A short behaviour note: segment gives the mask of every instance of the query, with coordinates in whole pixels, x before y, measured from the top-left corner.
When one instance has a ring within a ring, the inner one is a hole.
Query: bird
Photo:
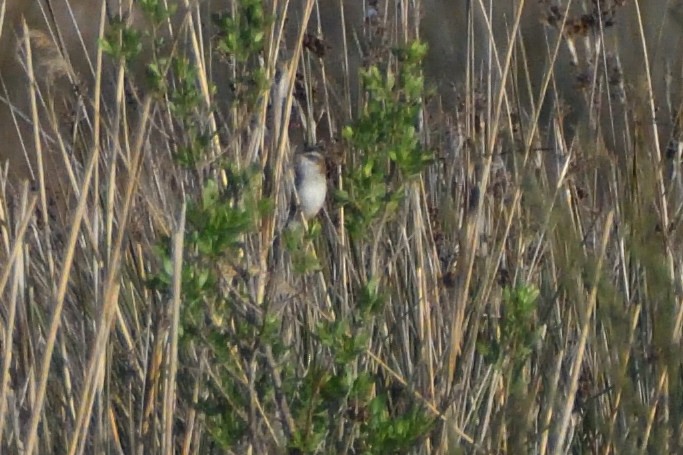
[[[300,211],[306,221],[315,217],[320,211],[324,205],[327,193],[327,181],[326,176],[327,172],[325,158],[319,149],[308,149],[294,155],[295,189],[297,197],[293,200],[290,209],[290,222],[297,216],[297,212]]]

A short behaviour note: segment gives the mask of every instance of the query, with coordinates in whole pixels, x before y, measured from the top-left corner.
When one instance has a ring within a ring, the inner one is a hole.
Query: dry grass
[[[291,192],[291,155],[305,143],[324,142],[330,157],[330,186],[354,197],[352,170],[364,164],[364,152],[341,138],[341,131],[361,118],[369,96],[358,83],[354,58],[398,71],[403,63],[390,52],[419,38],[420,2],[379,2],[342,42],[326,50],[318,2],[307,0],[297,13],[285,2],[265,2],[270,21],[260,58],[237,62],[220,55],[215,28],[200,8],[181,2],[174,18],[150,29],[167,38],[163,46],[144,39],[146,59],[157,53],[193,62],[196,100],[186,117],[178,114],[176,97],[185,82],[178,66],[160,65],[162,89],[137,79],[124,64],[98,51],[90,90],[76,92],[77,115],[65,123],[50,100],[60,78],[79,87],[79,75],[49,36],[24,27],[18,56],[30,81],[30,112],[20,113],[33,127],[24,139],[36,162],[34,182],[19,182],[5,169],[0,175],[0,452],[5,453],[390,453],[677,453],[683,450],[681,332],[683,328],[680,158],[678,86],[657,100],[648,64],[640,74],[624,74],[619,64],[623,48],[611,48],[607,37],[627,13],[642,25],[632,46],[647,55],[650,37],[643,31],[639,2],[589,1],[582,17],[566,2],[542,2],[548,64],[538,84],[529,74],[521,17],[529,2],[517,1],[503,41],[492,38],[495,9],[478,0],[471,3],[468,37],[489,37],[490,51],[485,57],[468,45],[464,84],[451,93],[425,93],[418,139],[436,158],[416,177],[402,182],[393,169],[386,182],[404,190],[394,212],[382,211],[361,236],[349,230],[355,207],[333,197],[297,251],[281,251],[282,222]],[[203,252],[196,242],[196,208],[214,181],[219,185],[221,204],[238,214],[267,199],[275,209],[260,212],[224,251]],[[371,446],[368,441],[415,408],[434,422],[405,447]],[[567,112],[556,86],[556,66],[571,57],[580,112]],[[329,397],[325,381],[363,376],[371,378],[368,395]],[[191,272],[204,270],[216,279],[197,296],[187,288]],[[202,157],[188,167],[178,158],[197,136],[202,139]],[[387,399],[381,427],[370,427],[375,397]],[[340,360],[341,343],[363,347],[347,360]],[[229,444],[223,431],[236,421],[244,426]],[[382,310],[373,314],[362,309],[375,297]],[[311,438],[306,450],[292,448],[303,434]],[[259,70],[266,82],[262,88],[247,77]],[[100,35],[104,40],[109,20],[102,9]],[[241,191],[232,187],[254,168]],[[46,168],[46,155],[61,162]],[[300,273],[302,259],[313,265]],[[334,13],[344,16],[344,1]]]

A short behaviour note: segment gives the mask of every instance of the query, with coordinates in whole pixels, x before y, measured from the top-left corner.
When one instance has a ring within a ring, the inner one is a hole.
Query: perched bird
[[[326,169],[325,158],[319,150],[308,150],[294,155],[295,186],[298,202],[298,208],[294,200],[290,212],[290,223],[297,215],[297,208],[300,210],[306,220],[310,220],[318,214],[325,202],[327,192]]]

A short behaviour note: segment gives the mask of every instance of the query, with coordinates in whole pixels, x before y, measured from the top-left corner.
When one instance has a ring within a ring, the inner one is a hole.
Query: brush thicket
[[[422,64],[430,51],[418,36],[423,2],[367,2],[363,19],[348,26],[343,43],[326,42],[326,15],[345,17],[344,1],[333,8],[313,0],[291,7],[287,2],[237,1],[215,15],[202,7],[145,0],[134,15],[101,9],[98,51],[92,60],[92,74],[76,71],[70,64],[81,50],[63,48],[56,28],[51,35],[21,26],[17,57],[30,81],[28,111],[16,110],[16,124],[33,173],[27,184],[5,167],[0,176],[0,453],[602,453],[675,453],[681,450],[681,334],[683,318],[679,224],[681,201],[678,87],[671,86],[663,101],[655,97],[650,66],[630,75],[621,67],[622,53],[650,51],[638,2],[592,1],[580,15],[565,2],[534,5],[545,25],[547,60],[543,74],[530,75],[522,14],[528,14],[529,2],[516,1],[504,33],[487,27],[499,23],[495,4],[472,1],[467,13],[466,56],[453,71],[462,84],[437,92]],[[292,196],[294,152],[314,145],[325,152],[330,189],[323,214],[284,230]],[[626,14],[641,25],[631,49],[607,39]],[[570,91],[558,90],[557,79],[575,78]],[[570,75],[555,73],[561,64],[572,69]]]

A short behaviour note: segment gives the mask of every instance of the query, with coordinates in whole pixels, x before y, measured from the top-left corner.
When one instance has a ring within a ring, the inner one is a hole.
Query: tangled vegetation
[[[641,17],[639,2],[591,0],[579,12],[570,1],[536,1],[546,32],[548,60],[541,78],[532,79],[527,70],[521,15],[530,2],[515,1],[503,42],[487,31],[488,55],[479,55],[472,44],[462,65],[463,82],[444,92],[431,82],[424,65],[431,50],[420,35],[421,2],[365,2],[365,15],[342,43],[327,43],[317,0],[301,1],[301,8],[277,1],[233,0],[225,10],[209,12],[198,3],[140,0],[133,5],[146,27],[134,22],[132,12],[110,11],[103,1],[91,89],[69,65],[68,50],[23,25],[18,56],[30,81],[31,134],[23,138],[35,155],[35,178],[29,184],[5,172],[0,177],[0,453],[356,454],[431,453],[676,453],[683,450],[682,366],[683,292],[680,223],[682,203],[679,93],[666,93],[666,103],[655,96],[649,64],[637,75],[624,74],[617,48],[607,39],[626,13]],[[293,186],[291,156],[308,146],[325,151],[330,189],[325,211],[302,226],[285,228]],[[54,77],[73,84],[78,114],[66,122],[56,115]],[[566,58],[576,94],[571,112],[556,85],[556,65]],[[463,12],[489,19],[497,7],[473,0]],[[54,174],[45,170],[43,152],[61,159]],[[54,56],[49,79],[39,77],[47,54]],[[641,28],[638,45],[647,58],[647,38]],[[360,55],[359,68],[348,63],[351,53]],[[462,37],[474,41],[472,27]]]

